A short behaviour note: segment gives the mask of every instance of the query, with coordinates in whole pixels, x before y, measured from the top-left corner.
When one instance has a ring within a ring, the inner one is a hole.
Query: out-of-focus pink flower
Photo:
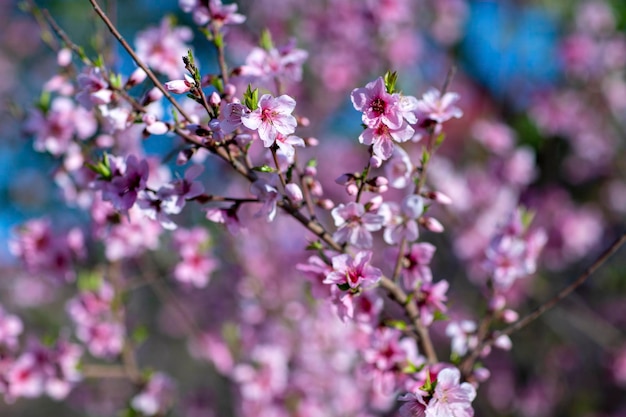
[[[457,322],[453,321],[449,323],[446,329],[446,335],[451,338],[451,348],[452,352],[460,357],[464,356],[468,351],[470,349],[474,348],[477,344],[477,337],[476,335],[477,327],[475,322],[468,320],[462,320],[464,321]]]
[[[18,346],[18,338],[23,329],[23,324],[18,316],[7,314],[0,305],[0,346],[4,347],[12,351]]]
[[[411,178],[414,168],[409,156],[401,147],[395,147],[392,155],[384,167],[386,176],[389,181],[389,185],[394,188],[402,189],[405,188],[411,184]]]
[[[187,51],[191,48],[184,42],[189,42],[193,37],[193,32],[187,27],[183,27],[173,28],[169,18],[163,18],[159,27],[146,29],[138,34],[135,40],[136,52],[140,59],[144,62],[151,68],[166,75],[170,79],[178,79],[184,70],[184,65],[181,57],[187,56]]]
[[[438,311],[443,312],[447,311],[447,307],[445,303],[447,299],[446,293],[450,284],[445,280],[442,280],[434,284],[431,282],[423,282],[418,291],[418,307],[420,311],[420,318],[424,325],[428,326],[434,321],[434,313]]]
[[[183,11],[187,13],[191,12],[195,23],[199,25],[206,25],[213,22],[219,27],[230,24],[242,24],[246,19],[244,15],[237,13],[238,4],[231,4],[223,5],[221,0],[210,0],[206,1],[196,0],[179,0],[179,5]]]
[[[417,286],[423,283],[428,283],[432,282],[432,272],[429,266],[435,251],[436,247],[429,243],[426,242],[422,243],[417,243],[412,245],[410,251],[405,255],[405,259],[408,261],[408,265],[402,269],[403,273],[403,283],[406,289],[413,289]]]
[[[152,416],[160,413],[165,414],[172,405],[174,400],[174,391],[175,389],[173,381],[168,376],[159,372],[152,375],[149,382],[142,391],[131,399],[131,405],[134,410],[138,411],[147,416]]]
[[[279,48],[273,48],[267,50],[256,46],[247,57],[245,63],[241,68],[241,72],[243,76],[255,78],[257,82],[264,83],[273,82],[277,79],[295,82],[299,82],[302,77],[302,65],[309,55],[305,50],[295,48],[295,40],[291,40],[289,43]]]
[[[462,117],[463,113],[459,108],[454,105],[459,99],[459,95],[457,93],[447,92],[442,97],[439,90],[432,88],[426,92],[418,102],[417,109],[418,119],[423,121],[430,120],[440,124],[453,118],[458,118]]]
[[[333,209],[331,213],[338,230],[334,233],[333,238],[339,243],[347,242],[358,248],[365,249],[371,247],[373,242],[372,236],[370,232],[382,229],[384,219],[383,216],[369,212],[366,213],[363,205],[359,203],[351,202],[346,205],[341,204]]]

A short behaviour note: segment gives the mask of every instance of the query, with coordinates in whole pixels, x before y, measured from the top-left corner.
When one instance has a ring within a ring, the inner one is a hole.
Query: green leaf
[[[275,172],[275,169],[266,164],[264,165],[251,168],[256,171],[261,172],[270,173]]]
[[[407,329],[407,325],[405,321],[392,319],[393,320],[387,320],[385,321],[385,325],[392,328],[403,331]]]
[[[306,248],[308,250],[322,250],[323,248],[323,247],[320,241],[314,241],[309,243]]]
[[[149,335],[149,332],[147,327],[142,325],[135,328],[132,334],[132,340],[137,344],[141,344],[146,340]]]
[[[251,89],[251,85],[249,84],[244,94],[244,103],[248,108],[252,110],[256,110],[258,107],[258,88],[253,90]]]
[[[436,137],[435,142],[435,146],[438,147],[443,143],[446,137],[444,132],[442,132]]]
[[[270,32],[266,27],[261,33],[261,35],[259,43],[260,46],[267,51],[274,49],[274,47],[272,37]]]
[[[224,48],[224,38],[222,33],[220,32],[219,32],[214,36],[213,41],[214,43],[217,48],[220,49]]]
[[[396,72],[387,71],[384,76],[384,81],[386,89],[389,94],[392,94],[396,92],[396,85],[398,76]]]
[[[311,159],[307,162],[306,166],[309,167],[316,167],[317,165],[317,160],[315,159]]]
[[[79,290],[84,291],[96,291],[100,288],[102,283],[102,279],[100,275],[93,271],[90,272],[79,274],[78,278],[77,283]]]
[[[436,321],[445,321],[449,320],[449,317],[445,314],[442,312],[438,310],[435,310],[433,320]]]

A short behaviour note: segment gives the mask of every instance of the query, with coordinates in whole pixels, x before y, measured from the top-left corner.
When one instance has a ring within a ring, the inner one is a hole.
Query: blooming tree
[[[399,68],[415,57],[398,45],[410,37],[414,4],[409,1],[333,0],[333,15],[310,4],[309,33],[301,37],[332,33],[337,38],[305,50],[293,39],[277,47],[271,35],[285,29],[272,22],[249,44],[250,31],[239,28],[271,7],[261,0],[242,11],[236,2],[180,0],[178,6],[195,23],[195,30],[164,16],[157,25],[138,32],[133,47],[96,0],[89,0],[94,12],[136,67],[129,73],[118,72],[114,53],[93,57],[63,31],[52,15],[31,2],[25,3],[54,48],[60,68],[24,124],[36,151],[49,154],[57,162],[53,177],[67,204],[89,218],[65,229],[48,218],[32,219],[16,229],[9,248],[27,274],[50,286],[55,302],[63,304],[67,318],[62,330],[41,338],[12,309],[0,306],[0,391],[7,403],[46,395],[56,400],[82,398],[90,414],[121,412],[128,416],[147,415],[333,416],[472,417],[479,397],[489,396],[499,408],[496,381],[507,379],[499,352],[513,348],[512,335],[538,318],[578,287],[626,241],[624,233],[581,275],[532,313],[522,311],[531,277],[537,273],[542,252],[549,270],[564,269],[597,246],[604,226],[596,209],[576,206],[563,189],[534,189],[533,182],[541,168],[535,164],[535,149],[518,144],[515,131],[502,122],[480,117],[464,133],[473,137],[480,162],[464,162],[463,145],[447,137],[472,109],[463,102],[463,80],[457,81],[453,64],[431,79],[438,87],[401,88],[402,72],[361,73],[360,60],[372,61],[377,52],[363,38],[371,25],[386,61]],[[559,91],[534,97],[530,113],[539,130],[564,136],[573,148],[564,165],[573,182],[601,178],[601,167],[616,163],[610,156],[612,131],[585,111],[584,92]],[[600,80],[613,113],[625,108],[613,88],[625,86],[626,42],[617,34],[607,5],[600,0],[584,2],[572,37],[565,40],[563,52],[570,76]],[[454,34],[467,12],[464,0],[416,2],[434,15],[428,30],[434,42],[449,47],[459,39]],[[360,126],[351,139],[353,147],[322,132],[320,118],[337,110],[340,91]],[[89,381],[123,380],[124,388],[105,400],[96,398]],[[604,177],[615,212],[626,210],[623,181]],[[214,61],[199,56],[190,43],[195,36],[214,50]],[[624,384],[623,343],[612,368],[617,383]],[[594,66],[585,54],[604,57],[602,47],[623,54]],[[156,155],[147,151],[147,142],[166,143],[167,152]],[[470,289],[477,299],[459,304],[454,293]],[[274,15],[302,7],[297,1],[283,1]],[[181,361],[211,365],[177,373]],[[305,77],[314,77],[312,92],[300,85]],[[527,401],[550,403],[531,391]],[[185,340],[171,351],[166,338]],[[578,172],[571,164],[593,161]],[[249,54],[236,58],[247,41]],[[446,268],[444,255],[455,261]]]

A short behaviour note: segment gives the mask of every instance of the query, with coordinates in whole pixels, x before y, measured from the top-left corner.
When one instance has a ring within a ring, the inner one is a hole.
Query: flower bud
[[[432,217],[426,216],[424,216],[420,218],[420,223],[423,227],[432,232],[436,233],[440,233],[444,231],[444,227],[443,226],[439,221]]]
[[[511,309],[507,309],[502,311],[502,319],[507,323],[511,323],[516,322],[519,318],[519,314],[515,311]]]
[[[510,338],[506,335],[502,335],[497,338],[496,338],[493,345],[503,350],[510,350],[512,347],[512,342]]]
[[[294,202],[299,202],[303,200],[303,196],[302,192],[300,188],[297,184],[293,183],[290,183],[286,185],[285,189],[286,193],[290,200]]]
[[[445,194],[438,191],[437,191],[432,192],[425,193],[425,195],[423,196],[434,201],[440,204],[447,205],[451,204],[452,203],[452,199],[448,196]]]
[[[143,69],[139,68],[136,68],[130,76],[126,84],[129,88],[130,87],[137,85],[141,83],[146,79],[147,75]]]
[[[384,201],[383,197],[381,196],[374,196],[368,203],[368,211],[377,211],[380,207]]]
[[[386,178],[382,176],[377,176],[379,177],[375,177],[374,182],[375,186],[379,187],[388,185],[389,182],[388,182],[387,178]]]
[[[72,57],[72,53],[70,49],[68,48],[63,48],[58,52],[57,57],[57,64],[61,67],[65,67],[71,64]]]
[[[158,88],[154,87],[147,93],[145,103],[143,104],[147,104],[161,100],[163,96],[163,94]]]
[[[304,175],[313,177],[317,175],[317,168],[312,166],[307,166],[304,170]]]
[[[357,194],[359,190],[359,188],[356,184],[352,183],[349,183],[346,187],[346,191],[349,195],[353,196]]]
[[[496,295],[490,300],[489,305],[489,309],[492,311],[498,311],[502,310],[505,306],[506,304],[506,300],[504,296],[500,295]]]
[[[236,92],[236,87],[232,84],[229,83],[224,86],[224,94],[226,94],[228,96],[234,96]]]
[[[299,123],[302,127],[308,127],[310,124],[310,120],[306,117],[300,117],[298,121]]]
[[[215,92],[214,92],[210,95],[209,100],[209,104],[214,107],[216,107],[220,105],[221,99],[219,95]]]
[[[379,157],[375,155],[370,158],[370,163],[373,168],[379,168],[382,164],[383,160]]]
[[[310,147],[314,147],[319,145],[319,141],[318,139],[314,137],[304,138],[306,146]]]
[[[172,81],[166,82],[164,85],[167,91],[172,92],[176,94],[181,94],[189,92],[191,89],[191,85],[185,80],[174,80]]]
[[[320,199],[318,203],[319,206],[324,209],[329,210],[333,209],[335,205],[334,204],[330,199]]]

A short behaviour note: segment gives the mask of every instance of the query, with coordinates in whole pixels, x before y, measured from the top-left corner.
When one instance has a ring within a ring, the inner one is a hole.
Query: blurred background
[[[523,315],[573,280],[626,228],[626,7],[624,0],[498,0],[248,0],[238,2],[240,12],[248,17],[245,25],[230,28],[226,38],[231,66],[242,65],[266,27],[278,47],[294,39],[298,48],[308,51],[301,83],[289,83],[287,91],[298,100],[298,112],[312,121],[303,134],[320,139],[319,172],[333,172],[322,180],[328,194],[346,200],[345,192],[333,182],[338,164],[350,172],[363,165],[365,149],[356,143],[362,125],[350,101],[350,92],[389,70],[398,70],[401,91],[419,98],[431,85],[440,89],[452,65],[458,70],[448,90],[459,93],[464,117],[445,125],[446,140],[428,172],[431,186],[453,197],[451,209],[435,213],[446,228],[444,235],[425,235],[438,249],[432,268],[435,276],[450,281],[451,318],[476,318],[481,309],[479,258],[497,225],[519,204],[535,212],[534,227],[544,227],[549,237],[536,277],[525,279],[511,290],[508,303]],[[623,250],[588,283],[536,323],[513,336],[513,351],[493,353],[486,362],[492,377],[480,387],[475,406],[477,416],[547,416],[626,417],[626,254]],[[60,162],[49,154],[36,152],[24,125],[45,84],[57,71],[55,41],[41,38],[40,23],[16,1],[0,0],[0,240],[0,304],[23,318],[28,332],[43,334],[65,327],[64,305],[72,291],[27,274],[10,254],[7,243],[20,223],[43,216],[52,219],[55,228],[88,227],[89,216],[78,208],[69,208],[56,183]],[[189,359],[188,347],[168,306],[151,293],[140,289],[127,305],[129,318],[150,328],[150,343],[142,350],[147,366],[159,364],[176,378],[180,395],[173,416],[243,415],[227,400],[235,391],[209,361]],[[199,215],[186,212],[184,222],[210,228],[216,255],[223,264],[208,288],[193,293],[164,278],[164,283],[188,302],[209,333],[227,334],[243,303],[265,312],[266,321],[279,307],[255,299],[254,285],[264,282],[254,265],[281,272],[281,265],[264,265],[263,241],[232,242]],[[115,45],[86,0],[39,1],[75,42],[85,47],[88,56],[105,47],[117,71],[128,73],[134,67],[122,49]],[[126,400],[118,385],[108,382],[83,384],[64,404],[45,399],[0,406],[2,416],[31,416],[43,412],[68,416],[105,416]],[[126,38],[132,42],[140,32],[170,14],[179,25],[194,26],[191,17],[180,10],[176,1],[102,2]],[[214,52],[196,29],[192,45],[203,72],[215,72]],[[147,255],[133,267],[151,261],[156,274],[165,277],[176,259],[163,247]],[[151,138],[141,144],[148,155],[165,156],[172,146]],[[286,306],[302,290],[278,286]],[[242,262],[235,253],[244,246],[257,254]],[[447,350],[443,324],[435,329],[437,343]],[[290,223],[276,226],[275,240],[288,233]],[[418,144],[409,144],[409,154],[418,159]],[[224,172],[208,168],[204,179]],[[222,190],[238,188],[222,178]],[[294,238],[289,244],[304,246],[304,240]],[[292,270],[281,279],[298,276]]]

